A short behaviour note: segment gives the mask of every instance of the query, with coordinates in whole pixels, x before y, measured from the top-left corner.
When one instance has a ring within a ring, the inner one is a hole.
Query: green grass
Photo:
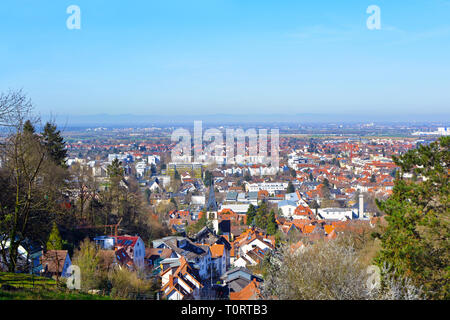
[[[17,290],[9,291],[0,289],[0,300],[111,300],[109,296],[93,295],[67,289],[62,285],[58,285],[55,280],[44,277],[34,276],[27,274],[8,273],[0,272],[0,286],[5,285],[13,286]]]
[[[43,287],[47,288],[52,287],[56,287],[57,284],[55,280],[44,277],[33,275],[35,276],[29,274],[11,273],[0,272],[0,286],[5,284],[13,286],[17,288],[36,288]]]
[[[21,289],[18,291],[8,291],[0,290],[0,300],[111,300],[111,298],[107,296],[93,295],[74,292],[65,292],[60,290],[38,289]]]

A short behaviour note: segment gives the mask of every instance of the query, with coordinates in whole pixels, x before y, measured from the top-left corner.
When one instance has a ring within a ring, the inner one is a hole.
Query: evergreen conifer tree
[[[57,225],[55,221],[53,224],[53,225],[49,238],[46,245],[47,250],[62,250],[63,248],[63,242],[59,231]]]
[[[385,232],[381,234],[382,249],[377,259],[378,265],[389,264],[399,276],[407,276],[423,287],[427,291],[430,298],[445,299],[450,299],[450,224],[449,191],[450,137],[442,137],[439,141],[426,145],[421,145],[416,149],[411,150],[398,157],[393,157],[394,161],[401,169],[397,172],[393,193],[386,201],[377,201],[377,205],[386,215],[387,226]],[[404,177],[405,172],[417,177],[417,179],[409,179]]]
[[[56,125],[49,122],[47,122],[42,133],[42,141],[49,155],[58,166],[66,167],[66,163],[67,151],[65,147],[65,142],[59,129],[58,131]]]
[[[256,208],[252,205],[254,204],[250,204],[247,211],[247,218],[246,222],[248,226],[252,225],[252,223],[255,217],[256,213]]]
[[[275,213],[273,209],[272,209],[269,214],[268,218],[267,229],[267,234],[272,235],[273,235],[276,233],[277,229],[277,225],[275,217]]]
[[[287,191],[285,192],[289,193],[293,193],[295,192],[295,188],[292,183],[293,182],[289,182],[288,184]]]
[[[23,132],[26,133],[33,134],[35,133],[35,129],[33,125],[30,120],[28,120],[24,123],[23,128]]]

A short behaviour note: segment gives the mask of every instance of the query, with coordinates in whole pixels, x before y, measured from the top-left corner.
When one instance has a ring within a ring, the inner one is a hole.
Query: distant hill
[[[272,123],[276,122],[285,123],[319,123],[342,122],[415,122],[435,121],[439,122],[446,121],[450,121],[450,115],[416,115],[412,114],[400,115],[372,115],[350,114],[321,114],[305,113],[303,114],[245,114],[241,115],[225,114],[193,115],[182,115],[178,114],[170,115],[146,115],[124,114],[115,115],[107,114],[79,115],[74,115],[42,116],[42,120],[54,119],[58,125],[67,127],[88,126],[125,127],[123,126],[137,127],[166,124],[165,125],[178,124],[193,124],[193,121],[200,120],[205,123],[216,124],[249,123]]]

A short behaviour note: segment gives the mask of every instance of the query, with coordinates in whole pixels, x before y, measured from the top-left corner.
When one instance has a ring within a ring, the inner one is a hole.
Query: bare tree
[[[365,299],[370,295],[365,285],[365,272],[361,265],[358,264],[358,258],[355,251],[352,247],[339,245],[337,241],[327,242],[321,241],[312,245],[308,245],[293,252],[289,246],[284,247],[277,257],[273,257],[274,261],[273,265],[274,269],[269,272],[269,276],[266,280],[264,286],[266,294],[275,296],[284,300],[294,300],[315,299],[313,300],[341,299],[345,300],[354,299]]]
[[[348,241],[341,241],[337,239],[332,241],[321,240],[295,250],[287,244],[270,256],[263,289],[263,296],[268,299],[297,300],[340,300],[415,299],[423,298],[421,288],[417,288],[407,279],[400,279],[389,273],[387,267],[380,273],[380,287],[375,289],[368,285],[369,275],[365,267],[360,263],[357,251]]]
[[[0,96],[0,126],[7,127],[11,127],[17,129],[22,127],[25,121],[31,118],[31,113],[33,106],[31,100],[24,94],[22,89],[15,91],[10,90],[7,94],[1,93]],[[38,119],[32,119],[35,121]]]
[[[2,235],[1,248],[3,261],[8,261],[8,271],[13,272],[17,269],[18,255],[18,249],[21,242],[27,238],[27,233],[31,232],[37,223],[39,211],[44,207],[45,199],[43,195],[43,191],[39,186],[42,181],[41,173],[44,165],[45,151],[36,135],[32,133],[23,131],[23,125],[26,119],[30,119],[30,114],[32,107],[31,101],[20,91],[0,95],[0,124],[13,128],[1,150],[4,161],[1,171],[1,183],[4,189],[0,199],[0,234]]]
[[[87,205],[95,196],[98,185],[95,179],[92,174],[92,169],[87,165],[79,163],[73,163],[70,169],[72,176],[72,185],[75,189],[78,202],[78,213],[80,219],[85,219],[89,222],[92,222],[92,217],[85,217],[85,210]]]
[[[422,287],[418,287],[414,284],[410,278],[402,278],[395,274],[387,264],[384,264],[381,271],[382,279],[382,286],[373,292],[372,294],[376,299],[385,300],[419,300],[425,298],[425,293]]]

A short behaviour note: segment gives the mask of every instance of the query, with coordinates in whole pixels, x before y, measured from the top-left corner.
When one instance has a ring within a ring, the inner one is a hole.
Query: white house
[[[115,236],[116,243],[115,244],[116,248],[122,248],[126,250],[129,256],[133,261],[134,265],[139,269],[145,268],[144,267],[145,249],[145,245],[143,240],[138,236]]]
[[[168,267],[162,271],[161,276],[161,290],[164,296],[169,300],[182,300],[186,297],[190,295],[195,298],[198,298],[200,289],[203,287],[199,280],[194,275],[193,270],[187,261],[184,257],[180,257],[176,263]]]
[[[245,258],[246,257],[240,256],[240,257],[233,261],[232,265],[236,268],[245,268],[253,263]]]
[[[183,172],[185,173],[181,173],[180,178],[181,178],[181,182],[183,183],[187,180],[192,180],[192,177],[190,173],[188,172]]]
[[[223,171],[228,175],[233,175],[238,174],[236,175],[242,176],[243,174],[243,169],[239,167],[234,167],[234,166],[231,168],[229,168]]]
[[[167,187],[170,183],[171,179],[169,175],[165,176],[167,175],[159,175],[161,176],[156,176],[156,177],[160,183],[163,187]]]
[[[297,206],[296,202],[288,200],[283,200],[278,203],[278,207],[281,211],[282,215],[285,217],[292,217],[294,214],[295,210],[297,207]]]
[[[318,211],[318,217],[319,219],[330,220],[338,220],[342,221],[351,220],[358,216],[358,211],[350,208],[319,208]]]
[[[227,256],[226,252],[225,245],[221,244],[214,244],[210,246],[211,256],[211,261],[214,268],[218,273],[219,276],[226,272],[227,262]]]
[[[109,154],[108,157],[108,162],[112,162],[115,158],[116,159],[120,161],[123,161],[129,157],[129,155],[125,154]]]
[[[143,240],[138,236],[102,236],[93,239],[99,245],[101,249],[108,250],[115,250],[115,257],[117,261],[121,265],[126,265],[129,267],[136,267],[137,269],[141,269],[144,267],[145,249],[145,245]]]
[[[269,192],[269,194],[274,194],[276,190],[277,191],[282,191],[287,189],[288,185],[288,183],[280,182],[275,182],[255,183],[248,183],[248,181],[245,185],[248,192],[257,192],[263,190],[265,190]]]
[[[303,199],[300,193],[297,191],[298,192],[290,193],[285,194],[285,200],[287,200],[295,202],[297,205],[308,206],[306,202]]]
[[[183,237],[170,236],[161,239],[153,240],[153,248],[165,248],[172,249],[175,253],[178,258],[184,257],[188,262],[192,264],[192,267],[196,269],[202,279],[208,279],[210,276],[210,272],[209,268],[211,263],[211,253],[210,249],[208,245],[199,245],[195,244],[187,238]]]
[[[272,241],[269,239],[258,235],[249,236],[249,239],[245,240],[241,245],[239,249],[239,258],[233,262],[233,266],[238,267],[246,267],[249,265],[257,265],[263,258],[265,254],[268,250],[273,250],[274,247]]]
[[[140,177],[144,176],[149,170],[147,163],[143,161],[136,163],[135,168],[136,170],[136,174]]]
[[[161,189],[159,185],[156,181],[152,181],[152,183],[151,181],[148,187],[149,188],[151,192],[160,191]]]
[[[202,205],[204,206],[206,202],[205,201],[205,196],[192,196],[191,199],[191,204],[196,205]]]
[[[147,159],[149,165],[155,165],[159,163],[160,161],[160,156],[156,155],[149,155]]]
[[[252,239],[252,240],[245,244],[240,247],[240,252],[245,254],[246,253],[252,250],[257,247],[262,250],[264,251],[264,250],[268,249],[272,250],[273,248],[271,241],[267,239],[256,237]]]
[[[225,204],[220,207],[219,211],[226,210],[230,210],[236,213],[245,213],[247,212],[250,205],[251,204]]]

